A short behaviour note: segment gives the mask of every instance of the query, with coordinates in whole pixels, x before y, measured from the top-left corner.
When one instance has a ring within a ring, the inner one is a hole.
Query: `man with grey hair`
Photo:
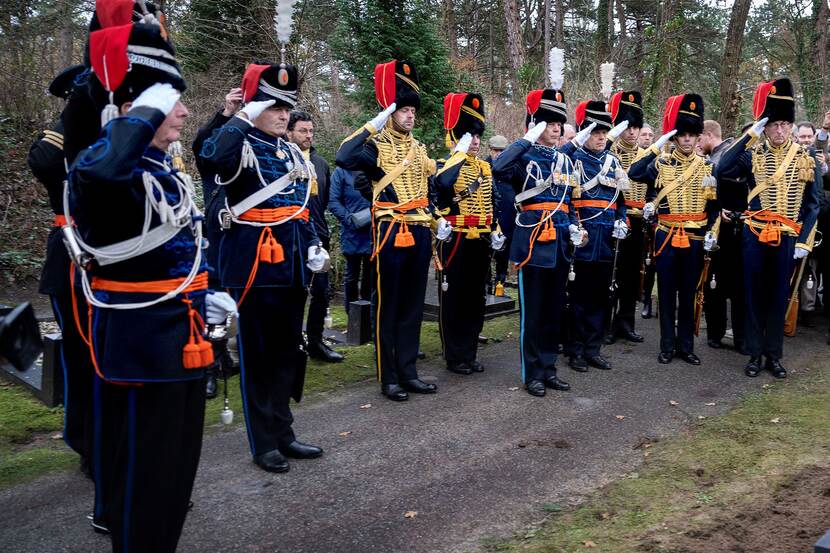
[[[645,123],[642,128],[640,134],[638,138],[638,144],[640,148],[647,149],[651,146],[654,138],[654,131],[650,124]]]

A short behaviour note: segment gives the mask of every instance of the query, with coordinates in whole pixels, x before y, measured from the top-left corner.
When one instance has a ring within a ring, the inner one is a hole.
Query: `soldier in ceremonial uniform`
[[[617,309],[610,337],[611,341],[618,338],[637,343],[642,342],[643,338],[635,329],[636,302],[640,299],[645,278],[645,272],[651,264],[650,252],[646,253],[646,245],[650,244],[653,233],[650,225],[644,223],[642,214],[647,188],[644,183],[629,181],[629,187],[624,193],[627,217],[630,231],[629,236],[621,245],[617,271],[618,278]],[[637,145],[643,122],[643,114],[641,94],[637,91],[622,91],[612,95],[609,107],[613,124],[618,125],[627,120],[628,126],[611,144],[610,150],[617,158],[622,168],[626,173],[635,159],[645,151]]]
[[[658,362],[664,364],[670,363],[675,355],[691,365],[700,365],[700,360],[694,351],[695,315],[695,298],[704,265],[704,251],[710,251],[717,246],[717,228],[713,226],[719,212],[715,199],[716,188],[711,165],[694,152],[703,129],[704,109],[702,98],[696,94],[681,94],[668,99],[664,113],[663,134],[640,159],[634,162],[629,169],[629,179],[648,184],[647,201],[643,209],[644,218],[651,219],[656,213],[658,222],[653,247],[657,273],[661,338]],[[662,152],[662,148],[670,139],[674,143],[671,153]]]
[[[299,148],[285,138],[291,108],[295,107],[298,95],[297,71],[295,65],[281,64],[250,64],[246,69],[242,83],[244,107],[206,141],[201,150],[202,163],[217,176],[217,183],[226,189],[226,205],[220,214],[224,232],[219,245],[219,277],[223,288],[229,289],[239,305],[240,315],[238,336],[242,394],[249,441],[254,463],[268,472],[284,472],[290,469],[286,457],[306,459],[322,456],[322,449],[297,440],[292,429],[293,418],[289,405],[290,398],[301,401],[306,364],[306,353],[303,348],[302,325],[306,296],[312,273],[328,270],[329,258],[310,220],[308,202],[314,192],[315,172]]]
[[[93,425],[92,406],[93,370],[90,360],[88,347],[81,337],[74,317],[73,298],[70,281],[71,260],[63,244],[61,229],[65,224],[63,208],[63,191],[67,165],[64,149],[63,121],[60,117],[50,129],[45,129],[29,150],[28,163],[34,175],[45,186],[54,216],[54,224],[48,235],[45,260],[40,281],[39,292],[50,296],[53,312],[62,334],[60,359],[65,385],[63,439],[81,458],[81,469],[88,477],[92,477],[91,469]],[[82,64],[62,71],[49,85],[49,92],[59,98],[66,99],[72,90],[75,80],[85,69]],[[86,305],[80,297],[78,306],[79,322],[86,323]]]
[[[808,148],[793,141],[792,130],[795,113],[794,90],[788,77],[758,84],[753,101],[753,115],[757,122],[722,155],[718,167],[719,187],[736,186],[733,181],[748,180],[747,210],[744,216],[743,240],[744,288],[746,296],[745,343],[750,359],[745,368],[745,375],[755,378],[764,367],[777,378],[785,378],[787,373],[781,362],[783,354],[783,330],[795,261],[805,258],[811,250],[818,213],[820,173]],[[762,368],[762,354],[766,360]]]
[[[441,269],[439,273],[439,327],[447,369],[458,374],[467,375],[485,370],[476,357],[479,334],[483,327],[487,276],[491,258],[491,249],[498,250],[504,246],[505,239],[494,216],[495,196],[491,168],[488,162],[477,158],[485,125],[485,114],[483,100],[480,95],[469,93],[449,93],[444,100],[444,126],[447,131],[447,146],[454,149],[448,159],[439,161],[435,182],[436,206],[439,213],[452,225],[453,231],[450,239],[437,245]]]
[[[609,321],[611,308],[609,294],[612,283],[613,264],[619,261],[619,241],[627,237],[626,208],[622,191],[628,188],[628,179],[618,159],[607,148],[608,136],[615,140],[628,126],[627,120],[612,129],[611,113],[607,111],[605,102],[592,100],[580,103],[575,110],[575,120],[579,131],[572,140],[558,150],[573,161],[578,180],[578,186],[571,204],[576,210],[577,219],[588,234],[587,246],[575,250],[573,263],[576,278],[570,285],[570,305],[573,327],[570,348],[570,367],[577,372],[587,372],[589,366],[610,371],[611,365],[600,353]]]
[[[429,177],[436,172],[436,162],[428,157],[426,148],[411,135],[416,113],[420,106],[420,91],[415,67],[405,61],[393,60],[375,67],[376,99],[384,111],[343,141],[336,155],[336,164],[348,170],[365,172],[372,183],[373,255],[376,264],[377,286],[374,297],[376,362],[382,394],[393,401],[406,401],[409,393],[431,394],[437,391],[436,384],[423,382],[418,376],[416,365],[428,271],[432,248],[432,227],[440,241],[448,239],[453,229],[446,220],[434,215],[429,192]]]
[[[202,251],[201,215],[196,207],[191,178],[175,169],[165,150],[178,138],[188,112],[178,99],[186,86],[164,30],[154,17],[130,24],[130,9],[121,20],[90,35],[90,62],[95,75],[89,79],[89,97],[99,111],[93,124],[104,122],[101,138],[78,155],[69,173],[68,201],[63,206],[67,223],[62,229],[75,263],[81,268],[79,285],[89,305],[88,327],[81,329],[95,372],[95,479],[101,483],[103,518],[111,531],[114,552],[174,552],[184,523],[200,454],[204,414],[204,368],[213,362],[212,349],[203,336],[205,323],[222,322],[236,311],[234,301],[225,293],[209,293]]]
[[[557,377],[556,364],[561,337],[566,285],[568,280],[572,246],[583,244],[588,234],[578,227],[576,214],[571,205],[573,189],[577,184],[570,159],[555,149],[567,117],[567,110],[560,77],[552,80],[558,88],[530,91],[526,101],[527,113],[526,122],[533,125],[523,138],[513,143],[493,163],[493,173],[495,178],[511,183],[517,193],[516,202],[519,207],[510,255],[518,270],[520,310],[520,344],[522,379],[529,394],[538,397],[545,396],[546,387],[563,391],[570,390],[570,385]]]

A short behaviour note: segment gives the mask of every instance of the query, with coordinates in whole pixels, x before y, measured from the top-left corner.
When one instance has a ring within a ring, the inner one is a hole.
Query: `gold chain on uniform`
[[[454,188],[456,194],[463,193],[477,179],[481,178],[481,183],[474,193],[458,202],[459,215],[491,216],[493,200],[491,168],[487,162],[468,155],[461,169]]]
[[[400,175],[389,185],[394,191],[397,197],[397,201],[402,204],[416,199],[428,197],[428,177],[435,172],[434,161],[430,160],[423,145],[415,142],[416,153],[412,160]],[[406,157],[413,143],[414,139],[411,134],[400,133],[385,126],[380,132],[371,138],[378,150],[378,166],[386,173],[390,172],[401,164]]]
[[[767,210],[795,221],[799,218],[804,189],[807,182],[812,182],[814,178],[815,162],[806,149],[801,147],[799,151],[781,179],[761,192],[758,196],[762,210]],[[774,147],[765,141],[756,145],[752,153],[752,165],[756,186],[765,185],[781,165],[791,145],[789,140],[780,147]]]

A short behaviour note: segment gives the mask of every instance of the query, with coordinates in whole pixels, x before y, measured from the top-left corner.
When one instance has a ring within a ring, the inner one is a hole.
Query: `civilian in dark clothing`
[[[298,145],[304,156],[314,167],[316,174],[316,195],[312,195],[308,204],[311,220],[315,227],[318,236],[325,250],[330,251],[330,234],[325,217],[325,210],[329,201],[329,192],[330,170],[328,164],[316,151],[312,145],[313,141],[314,127],[310,114],[300,111],[292,111],[288,126],[288,139]],[[306,331],[308,346],[308,354],[313,358],[329,362],[338,362],[344,359],[343,355],[330,348],[323,340],[324,321],[328,311],[331,294],[328,271],[319,273],[315,273],[312,277],[310,293],[311,298],[306,323]]]
[[[360,299],[370,301],[373,288],[373,268],[371,264],[371,220],[370,203],[358,190],[361,186],[365,188],[371,186],[365,173],[358,171],[349,171],[339,167],[332,173],[328,209],[340,223],[340,235],[341,251],[346,261],[344,284],[345,307],[348,313],[349,303]]]
[[[500,228],[506,238],[505,248],[492,254],[495,260],[495,278],[494,285],[507,282],[509,255],[516,216],[516,208],[514,204],[515,192],[511,183],[494,179],[494,187],[497,194],[496,213]],[[492,166],[493,162],[504,150],[508,145],[507,139],[499,134],[490,138],[488,142],[490,154],[485,160]]]

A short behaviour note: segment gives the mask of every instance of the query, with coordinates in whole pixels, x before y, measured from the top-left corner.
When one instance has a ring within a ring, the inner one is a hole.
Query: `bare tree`
[[[518,4],[516,0],[504,0],[504,12],[507,31],[507,40],[510,60],[512,69],[511,76],[511,80],[514,94],[520,93],[519,75],[525,63],[526,54],[524,45],[522,29],[519,18]]]
[[[734,131],[741,106],[740,97],[736,94],[737,88],[737,80],[744,41],[744,33],[751,2],[751,0],[736,0],[733,6],[726,38],[723,60],[720,73],[720,91],[721,111],[719,121],[724,132],[728,135]]]

